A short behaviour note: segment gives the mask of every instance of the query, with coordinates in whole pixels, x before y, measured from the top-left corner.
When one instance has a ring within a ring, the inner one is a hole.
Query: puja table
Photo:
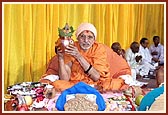
[[[33,98],[28,100],[30,101],[28,105],[26,105],[25,98],[23,99],[24,98],[19,99],[25,104],[27,108],[26,110],[29,111],[58,111],[56,107],[56,104],[57,100],[61,94],[61,92],[49,92],[54,94],[47,94],[43,92],[45,92],[45,88],[44,90],[46,83],[45,85],[40,83],[41,82],[22,82],[24,83],[14,85],[8,87],[9,94],[5,94],[6,98],[8,97],[8,99],[9,100],[4,100],[4,111],[18,111],[21,109],[17,109],[19,103],[16,100],[16,99],[18,95],[22,97],[27,96]],[[123,92],[116,92],[108,91],[110,92],[100,93],[104,100],[106,105],[106,109],[103,111],[136,111],[136,109],[135,98],[130,97],[126,96]],[[49,98],[48,99],[46,95],[54,95]],[[145,93],[147,93],[147,91],[151,91],[147,89]],[[21,93],[25,92],[24,93],[24,94]],[[16,106],[13,106],[14,105]]]

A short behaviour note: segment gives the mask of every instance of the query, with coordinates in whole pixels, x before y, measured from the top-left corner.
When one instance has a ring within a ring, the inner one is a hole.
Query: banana
[[[13,97],[12,95],[6,94],[4,96],[5,99],[9,99]]]

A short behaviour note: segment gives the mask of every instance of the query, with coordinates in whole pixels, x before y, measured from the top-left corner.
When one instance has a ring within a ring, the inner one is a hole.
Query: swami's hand
[[[63,60],[64,58],[64,54],[61,48],[59,47],[58,47],[55,49],[58,56],[58,58],[59,60]]]
[[[76,59],[79,55],[80,57],[80,51],[79,53],[78,48],[73,45],[70,45],[66,47],[65,52],[67,54],[74,56]]]

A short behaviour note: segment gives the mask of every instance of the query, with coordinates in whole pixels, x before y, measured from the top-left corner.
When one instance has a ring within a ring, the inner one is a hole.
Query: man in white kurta
[[[130,48],[126,51],[126,55],[125,58],[126,56],[126,61],[127,61],[131,69],[131,73],[132,73],[133,80],[136,80],[136,76],[139,72],[138,66],[139,68],[139,62],[135,62],[137,61],[135,59],[138,54],[139,53],[133,53],[131,49]]]
[[[142,63],[142,56],[138,53],[139,51],[139,43],[137,42],[132,42],[129,49],[126,51],[126,60],[129,65],[131,69],[132,75],[134,82],[136,79],[136,77],[138,74],[142,76],[147,75],[149,71],[148,66],[147,68],[146,63]]]
[[[159,65],[163,65],[164,63],[164,48],[162,44],[160,44],[160,37],[158,36],[154,36],[153,39],[154,44],[151,45],[149,49],[150,53],[151,53],[152,57],[157,58],[159,62]]]
[[[148,39],[146,38],[142,38],[140,41],[140,43],[139,52],[142,57],[142,61],[141,64],[145,64],[146,67],[144,68],[146,68],[145,73],[143,71],[139,71],[141,72],[145,75],[148,75],[149,71],[149,70],[154,71],[158,65],[158,61],[160,61],[156,58],[152,57],[152,56],[147,46],[148,46]],[[148,70],[148,74],[147,72]]]

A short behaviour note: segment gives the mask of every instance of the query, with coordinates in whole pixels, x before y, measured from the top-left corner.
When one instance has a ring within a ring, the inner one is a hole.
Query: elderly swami
[[[116,54],[109,48],[109,49],[112,54],[111,56],[113,56],[113,60],[115,59],[114,57],[118,56],[116,60],[122,60],[119,62],[123,62],[123,64],[119,64],[116,62],[114,62],[118,65],[122,65],[120,71],[117,71],[120,67],[114,68],[116,67],[110,68],[110,64],[108,59],[107,58],[108,54],[107,53],[107,46],[96,41],[97,35],[97,31],[93,24],[87,23],[83,23],[81,24],[80,24],[76,31],[77,42],[76,40],[74,44],[75,45],[70,45],[65,49],[65,53],[64,53],[60,50],[59,49],[57,53],[57,57],[52,60],[51,61],[52,64],[48,67],[47,74],[52,74],[57,75],[59,76],[59,80],[53,80],[51,84],[58,90],[62,91],[68,88],[81,81],[94,86],[99,86],[96,88],[101,88],[105,90],[119,90],[124,84],[124,83],[123,79],[117,78],[113,79],[111,74],[113,74],[113,76],[118,76],[122,74],[130,73],[130,68],[127,67],[126,61]],[[45,74],[43,77],[43,79],[47,77]],[[57,70],[58,68],[58,71],[54,71]],[[68,54],[69,56],[66,55]]]

